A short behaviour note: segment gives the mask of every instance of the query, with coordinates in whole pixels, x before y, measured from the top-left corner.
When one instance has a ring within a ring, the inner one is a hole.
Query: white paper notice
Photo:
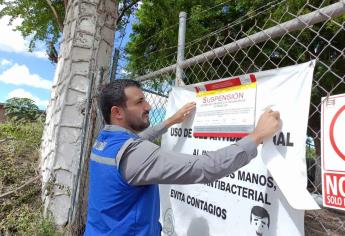
[[[256,94],[256,82],[251,82],[248,84],[240,84],[240,80],[238,78],[238,84],[227,87],[223,87],[219,88],[219,83],[213,88],[211,83],[206,91],[198,91],[196,97],[196,112],[194,120],[193,136],[198,137],[243,137],[254,130],[255,116]]]
[[[263,161],[266,167],[269,171],[288,202],[293,208],[300,210],[309,210],[320,209],[320,208],[311,195],[306,189],[305,184],[300,180],[303,179],[302,175],[291,163],[284,159],[272,142],[272,140],[264,141],[261,154]]]

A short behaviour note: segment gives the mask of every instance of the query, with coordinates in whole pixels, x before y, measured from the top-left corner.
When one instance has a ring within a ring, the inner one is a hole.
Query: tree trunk
[[[41,149],[41,164],[43,189],[42,194],[45,216],[52,216],[57,226],[63,226],[69,223],[68,216],[71,209],[72,193],[79,192],[75,189],[80,159],[84,114],[85,104],[90,79],[103,67],[105,71],[103,78],[108,78],[110,64],[117,18],[117,12],[115,0],[77,0],[68,2],[58,63],[56,69],[50,101],[47,110],[47,115]]]

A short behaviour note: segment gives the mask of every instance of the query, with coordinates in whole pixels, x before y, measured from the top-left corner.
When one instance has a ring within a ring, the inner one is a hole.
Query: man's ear
[[[113,106],[111,109],[111,119],[120,120],[122,120],[124,117],[124,113],[123,108],[117,106]]]

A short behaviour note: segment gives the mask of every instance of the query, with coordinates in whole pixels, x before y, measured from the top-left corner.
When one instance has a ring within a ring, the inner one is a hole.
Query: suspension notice
[[[230,78],[217,82],[195,87],[197,99],[196,100],[197,104],[193,130],[193,136],[198,137],[243,137],[254,130],[255,116],[256,90],[256,79],[254,74],[246,75],[245,76]]]

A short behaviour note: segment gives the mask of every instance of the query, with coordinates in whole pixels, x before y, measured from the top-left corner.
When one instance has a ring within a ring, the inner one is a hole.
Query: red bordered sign
[[[341,94],[328,97],[322,99],[321,133],[321,147],[323,194],[323,202],[324,206],[339,209],[345,210],[345,131],[345,94]]]

